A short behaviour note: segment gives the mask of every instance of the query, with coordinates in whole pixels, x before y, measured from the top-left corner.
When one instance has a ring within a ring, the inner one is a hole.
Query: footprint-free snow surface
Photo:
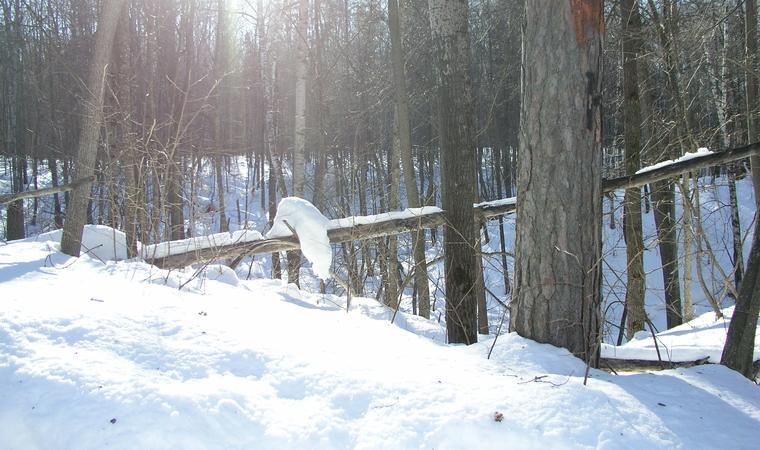
[[[481,337],[481,342],[470,347],[443,345],[444,334],[436,322],[400,314],[391,325],[389,312],[372,300],[355,298],[348,314],[339,298],[306,293],[272,280],[240,281],[234,272],[216,266],[197,272],[162,271],[141,262],[103,262],[92,257],[70,258],[59,253],[54,242],[23,241],[0,246],[0,449],[174,449],[377,448],[388,449],[557,448],[757,448],[760,437],[760,388],[720,365],[620,376],[593,370],[585,387],[583,364],[563,350],[509,335],[499,337],[490,360],[486,358],[493,337]]]

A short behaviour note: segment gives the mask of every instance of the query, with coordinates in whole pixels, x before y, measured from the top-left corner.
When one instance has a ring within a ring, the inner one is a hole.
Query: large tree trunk
[[[760,139],[760,132],[758,132],[758,74],[757,69],[758,54],[757,31],[757,0],[745,0],[746,11],[745,28],[746,76],[747,127],[747,132],[748,144],[754,143]],[[760,157],[756,156],[751,158],[751,165],[756,206],[760,211]]]
[[[516,242],[515,298],[511,305],[511,329],[528,338],[566,348],[592,365],[596,365],[600,324],[601,198],[601,37],[604,25],[602,0],[573,0],[568,2],[552,0],[527,0],[523,44],[523,96],[518,164],[518,211]]]
[[[753,375],[753,364],[754,344],[758,319],[760,311],[760,221],[756,221],[755,226],[753,242],[746,271],[742,282],[729,328],[726,342],[721,359],[721,363],[739,372],[750,379]]]
[[[9,100],[7,121],[6,136],[6,149],[11,152],[11,188],[13,193],[21,193],[24,189],[24,159],[26,155],[25,143],[26,129],[24,117],[24,72],[23,63],[24,43],[22,27],[24,20],[21,2],[15,2],[12,12],[10,4],[4,4],[3,10],[5,35],[6,57],[9,61],[6,74],[8,82],[4,94],[8,95]],[[6,239],[12,240],[25,238],[24,200],[19,199],[9,204],[6,213]]]
[[[420,198],[415,176],[415,170],[412,157],[411,138],[408,98],[404,68],[404,55],[401,37],[398,0],[388,0],[388,17],[391,41],[391,51],[395,92],[396,118],[396,126],[399,138],[399,144],[408,204],[410,208],[420,208]],[[430,318],[430,303],[425,250],[425,235],[424,230],[418,230],[413,236],[414,277],[417,294],[419,315],[426,318]]]
[[[446,304],[446,322],[449,342],[471,344],[477,342],[477,308],[475,286],[477,280],[476,255],[475,248],[478,238],[472,205],[476,198],[475,141],[471,82],[469,73],[470,59],[467,0],[429,0],[430,23],[436,47],[439,82],[439,129],[442,170],[442,204],[449,222],[444,231],[444,256]]]
[[[638,0],[621,0],[621,22],[623,26],[623,95],[625,152],[626,173],[632,176],[640,167],[641,131],[641,121],[639,97],[637,59],[640,47],[639,43],[640,21]],[[645,304],[644,300],[646,281],[643,264],[643,241],[640,187],[625,190],[624,211],[624,235],[626,244],[627,264],[627,281],[625,307],[627,311],[627,328],[629,336],[644,329],[646,319]]]
[[[103,116],[103,101],[106,69],[111,57],[112,45],[119,17],[124,5],[125,0],[112,0],[104,3],[98,23],[94,55],[91,65],[87,83],[87,92],[92,93],[92,98],[84,99],[84,111],[76,157],[76,171],[74,179],[86,178],[94,175],[101,124]],[[87,217],[87,211],[90,194],[91,183],[87,183],[72,190],[70,203],[67,208],[61,244],[61,251],[72,256],[79,256],[81,249],[81,242],[84,225]]]

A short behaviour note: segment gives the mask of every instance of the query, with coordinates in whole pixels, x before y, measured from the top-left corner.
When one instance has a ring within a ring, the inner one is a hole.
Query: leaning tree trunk
[[[439,84],[439,125],[442,171],[442,204],[447,213],[448,222],[444,232],[444,256],[446,307],[446,322],[449,342],[471,344],[477,342],[477,308],[475,286],[477,276],[475,246],[479,239],[473,216],[473,202],[476,198],[475,147],[474,121],[471,82],[469,73],[470,59],[467,0],[429,0],[430,23],[436,47]]]
[[[739,372],[750,380],[753,376],[753,362],[754,346],[758,317],[760,310],[760,221],[755,221],[754,236],[747,267],[739,292],[734,311],[729,327],[726,343],[722,354],[721,363]]]
[[[601,39],[604,28],[602,0],[527,0],[523,44],[523,58],[520,150],[518,156],[518,212],[516,238],[515,297],[511,307],[511,329],[528,338],[566,348],[592,365],[596,365],[600,324],[601,196]]]
[[[758,54],[757,31],[757,0],[746,0],[745,41],[746,63],[746,78],[747,128],[748,144],[756,142],[760,139],[760,134],[757,123],[758,103],[758,79],[757,66]],[[760,156],[751,157],[751,165],[756,207],[760,211]]]
[[[76,172],[73,178],[78,179],[90,177],[94,174],[97,154],[97,147],[103,114],[103,101],[106,69],[111,57],[111,51],[119,16],[122,11],[125,0],[112,0],[104,3],[98,23],[95,46],[95,50],[88,77],[87,90],[93,97],[83,101],[84,109],[81,125],[81,129],[76,156]],[[61,244],[61,251],[72,256],[79,256],[81,249],[81,240],[86,219],[91,187],[91,183],[86,183],[72,190],[70,203],[67,208]]]
[[[625,161],[627,175],[633,175],[640,167],[641,129],[641,120],[638,81],[637,58],[639,51],[640,14],[637,0],[621,0],[621,22],[623,26],[623,86],[624,96],[623,101],[624,119]],[[646,279],[643,264],[643,249],[641,199],[640,187],[625,189],[624,212],[624,235],[626,244],[627,264],[627,280],[625,306],[627,313],[627,328],[629,336],[644,329],[646,318],[644,297],[645,293]]]

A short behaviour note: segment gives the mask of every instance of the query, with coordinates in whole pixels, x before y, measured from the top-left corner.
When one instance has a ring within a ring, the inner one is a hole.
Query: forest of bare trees
[[[45,196],[12,200],[3,207],[0,234],[7,241],[63,227],[62,251],[79,256],[84,224],[102,224],[125,232],[129,256],[138,256],[138,243],[149,244],[272,224],[280,198],[295,196],[309,200],[329,219],[439,205],[446,215],[436,226],[333,244],[335,281],[319,288],[376,298],[395,309],[406,295],[415,313],[427,318],[445,315],[449,342],[469,344],[501,327],[487,319],[509,313],[506,327],[526,337],[564,347],[594,366],[604,333],[619,342],[650,328],[643,254],[657,246],[662,281],[660,293],[669,329],[695,317],[693,292],[701,292],[717,316],[735,300],[742,323],[732,327],[723,362],[749,376],[760,289],[755,289],[760,265],[757,219],[751,256],[742,251],[749,230],[743,228],[736,181],[760,176],[760,159],[743,157],[609,193],[602,181],[633,175],[640,169],[705,147],[717,151],[750,147],[759,140],[756,0],[387,0],[0,0],[0,185],[0,194],[12,194],[77,183],[76,187]],[[725,187],[730,198],[722,248],[714,248],[702,227],[700,183]],[[607,221],[622,228],[627,263],[625,272],[606,276],[602,233]],[[300,283],[302,255],[295,250],[264,255],[270,276]],[[515,217],[493,214],[490,228],[476,204],[517,196],[516,233],[508,230]],[[499,293],[483,282],[487,267],[504,274]],[[610,325],[603,306],[616,303],[623,318]],[[228,202],[234,175],[245,185],[245,193]],[[642,215],[653,215],[656,236],[644,233]],[[732,265],[720,265],[715,254],[728,251]],[[442,259],[441,280],[428,269]],[[488,242],[498,250],[486,255],[478,242]],[[611,295],[619,283],[625,288],[621,297]]]

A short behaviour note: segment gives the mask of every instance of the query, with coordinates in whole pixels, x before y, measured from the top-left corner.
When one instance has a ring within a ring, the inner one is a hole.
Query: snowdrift
[[[755,448],[760,440],[760,388],[720,365],[620,376],[592,370],[587,386],[583,386],[584,365],[566,351],[510,335],[500,336],[490,360],[486,358],[493,336],[469,347],[444,345],[443,329],[435,322],[400,314],[392,325],[386,309],[370,299],[353,299],[351,312],[346,313],[344,299],[307,293],[273,280],[245,281],[219,266],[200,271],[163,271],[139,261],[112,262],[86,255],[73,259],[58,252],[52,242],[25,240],[0,247],[0,449],[116,449],[385,448]]]

